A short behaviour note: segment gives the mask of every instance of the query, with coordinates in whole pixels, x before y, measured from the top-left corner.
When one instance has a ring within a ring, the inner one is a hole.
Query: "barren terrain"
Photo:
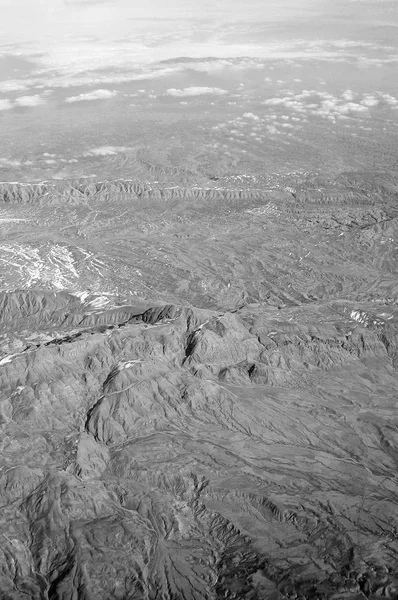
[[[398,178],[391,173],[346,173],[330,180],[313,173],[269,177],[224,179],[205,187],[162,187],[131,181],[6,184],[1,188],[1,437],[1,592],[4,599],[257,598],[393,599],[398,595],[397,432],[398,347],[397,208]]]

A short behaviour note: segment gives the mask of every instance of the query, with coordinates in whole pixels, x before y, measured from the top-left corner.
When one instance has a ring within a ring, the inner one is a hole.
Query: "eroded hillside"
[[[392,174],[346,174],[327,181],[314,174],[218,180],[209,188],[162,188],[137,182],[4,184],[1,191],[0,391],[1,454],[0,487],[0,596],[5,599],[159,599],[179,600],[228,598],[358,600],[398,597],[397,420],[398,375],[397,180]]]

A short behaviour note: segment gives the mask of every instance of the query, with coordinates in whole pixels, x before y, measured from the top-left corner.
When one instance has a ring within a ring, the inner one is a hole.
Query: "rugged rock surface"
[[[397,180],[391,175],[348,174],[322,183],[317,175],[265,183],[260,178],[244,189],[159,190],[137,183],[3,185],[0,315],[0,449],[0,598],[9,599],[215,599],[219,598],[360,600],[398,597],[398,455]]]

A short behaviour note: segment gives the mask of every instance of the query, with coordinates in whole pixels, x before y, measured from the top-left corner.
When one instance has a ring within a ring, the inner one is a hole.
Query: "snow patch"
[[[350,318],[354,320],[358,323],[364,326],[370,326],[381,325],[384,323],[384,319],[374,315],[372,315],[363,311],[357,310],[353,310],[350,314]]]
[[[36,247],[14,243],[0,245],[0,260],[2,275],[1,280],[11,279],[15,285],[28,288],[43,283],[47,284],[50,289],[60,290],[69,289],[74,286],[79,278],[79,274],[76,269],[73,254],[68,248],[59,244],[51,245],[46,244],[40,247]]]
[[[0,360],[0,366],[4,365],[5,364],[10,363],[12,360],[17,354],[12,354],[5,357]]]

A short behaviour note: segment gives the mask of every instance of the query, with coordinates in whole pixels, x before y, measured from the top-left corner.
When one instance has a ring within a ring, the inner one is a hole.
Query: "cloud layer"
[[[173,88],[167,89],[166,94],[170,96],[177,97],[185,97],[205,95],[215,95],[220,96],[229,93],[225,90],[220,88],[214,87],[197,87],[193,86],[188,88],[179,89]]]
[[[32,107],[40,105],[47,103],[46,102],[45,98],[37,94],[35,95],[28,96],[24,96],[17,98],[16,97],[15,104],[16,106],[25,107]]]
[[[34,107],[46,104],[47,100],[46,96],[47,96],[49,92],[46,92],[42,95],[37,94],[18,97],[12,100],[10,99],[0,99],[0,111],[4,111],[19,107]]]
[[[324,128],[325,122],[331,124],[330,132],[336,133],[338,125],[340,133],[349,127],[352,135],[381,128],[385,124],[384,117],[389,118],[391,123],[392,111],[398,110],[398,98],[380,91],[360,93],[347,89],[339,95],[334,95],[328,92],[310,89],[296,93],[284,89],[284,95],[268,98],[260,103],[256,102],[256,109],[244,112],[227,121],[213,126],[212,131],[235,143],[235,147],[242,149],[247,142],[251,145],[256,142],[263,144],[277,137],[284,143],[289,143],[289,138],[304,139],[303,130],[310,131],[314,125],[320,125]],[[253,105],[253,100],[239,103],[241,107],[249,104]],[[378,117],[376,121],[371,118]]]
[[[90,92],[79,94],[81,95],[66,98],[65,101],[67,103],[73,103],[83,101],[92,101],[99,100],[108,99],[112,98],[116,96],[118,92],[114,90],[101,89],[97,89]]]
[[[351,90],[347,88],[340,96],[336,96],[330,93],[316,90],[304,90],[298,94],[288,91],[282,96],[274,97],[264,100],[262,104],[269,107],[282,108],[304,115],[309,115],[321,117],[334,121],[339,118],[344,118],[357,115],[367,115],[371,109],[379,106],[394,108],[398,107],[398,101],[394,96],[378,91],[372,94],[368,93],[363,94],[355,93]]]
[[[82,155],[85,157],[91,157],[114,156],[120,153],[123,153],[131,151],[131,148],[120,146],[103,146],[101,147],[93,148],[87,151]]]

